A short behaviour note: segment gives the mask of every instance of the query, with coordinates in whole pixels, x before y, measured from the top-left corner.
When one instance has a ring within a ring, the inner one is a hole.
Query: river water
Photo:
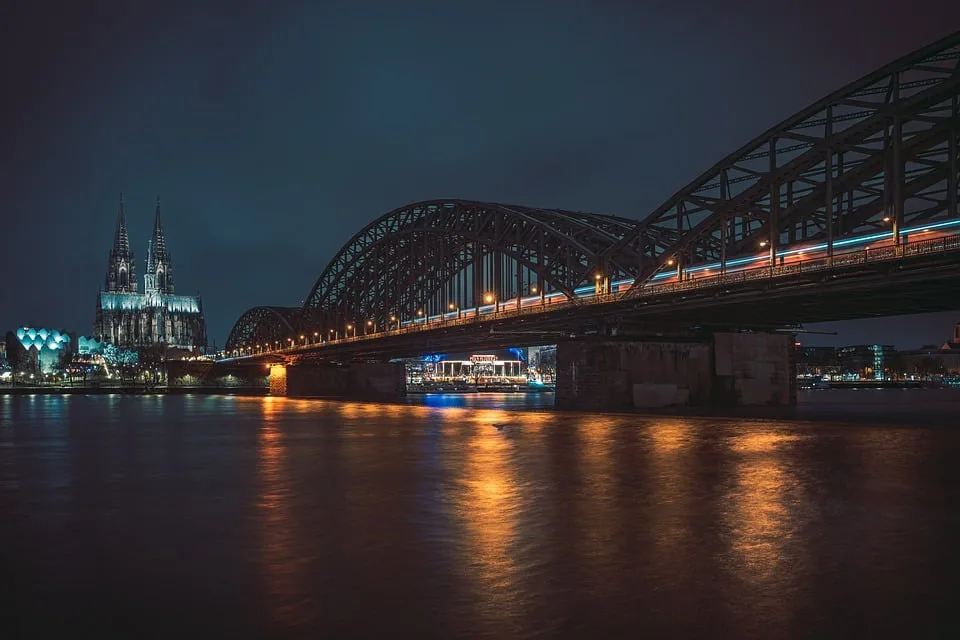
[[[548,395],[431,397],[403,405],[267,398],[183,396],[0,396],[0,621],[4,638],[73,634],[90,637],[407,637],[429,638],[852,637],[955,637],[960,628],[960,422],[954,396],[871,393],[867,396],[818,395],[806,405],[844,407],[860,404],[882,408],[861,419],[651,417],[553,412]],[[940,421],[923,418],[934,404]]]

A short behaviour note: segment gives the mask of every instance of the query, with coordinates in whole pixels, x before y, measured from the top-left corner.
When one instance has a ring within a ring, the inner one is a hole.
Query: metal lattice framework
[[[892,232],[893,243],[907,241],[903,230],[957,216],[960,175],[960,31],[896,61],[830,95],[752,140],[689,183],[642,221],[607,215],[459,200],[438,200],[410,204],[383,215],[356,234],[329,263],[312,289],[299,316],[291,309],[258,306],[244,314],[231,333],[228,347],[288,339],[299,330],[336,331],[391,327],[395,320],[479,307],[501,301],[558,292],[575,301],[575,290],[602,277],[603,283],[633,281],[628,287],[618,287],[618,296],[639,296],[654,275],[668,270],[684,281],[689,266],[715,262],[723,274],[731,258],[768,254],[767,264],[775,266],[783,248],[815,242],[830,258],[839,239],[872,231]]]
[[[295,307],[256,306],[243,313],[232,329],[226,341],[225,349],[228,353],[243,348],[259,347],[264,350],[281,345],[286,346],[288,340],[295,338],[301,323],[302,309]]]
[[[320,310],[332,322],[370,322],[387,327],[391,317],[411,318],[515,298],[558,291],[571,298],[575,288],[591,278],[591,271],[601,260],[606,249],[632,232],[636,221],[614,216],[458,200],[439,200],[412,204],[390,212],[365,227],[333,258],[316,283],[306,301],[306,308]],[[639,257],[623,252],[605,261],[607,273],[624,275],[631,271],[631,263],[620,263],[624,255],[635,264]]]
[[[719,261],[722,270],[730,257],[767,250],[774,264],[780,247],[809,240],[824,240],[831,256],[836,239],[874,229],[892,229],[895,243],[900,243],[904,226],[957,216],[958,178],[958,88],[960,84],[960,33],[956,33],[892,63],[834,93],[754,139],[688,184],[641,222],[632,233],[608,249],[606,257],[620,256],[626,246],[642,256],[631,294],[636,295],[653,274],[675,264],[681,280],[687,264]]]

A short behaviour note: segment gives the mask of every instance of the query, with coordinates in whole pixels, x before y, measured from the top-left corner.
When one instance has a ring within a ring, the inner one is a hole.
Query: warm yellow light
[[[348,330],[350,330],[354,327],[353,326],[352,324],[348,324],[347,327]]]
[[[417,312],[418,317],[423,315],[423,311],[424,310],[420,309]]]
[[[532,285],[530,286],[530,290],[532,293],[536,293],[538,288],[537,289],[537,285]]]
[[[392,322],[396,320],[396,317],[392,315],[390,317],[390,321]]]
[[[767,241],[761,241],[760,243],[760,247],[764,247],[768,245]]]
[[[305,339],[305,337],[306,336],[302,335],[300,337],[301,340]]]
[[[450,310],[454,310],[456,307],[454,303],[449,303],[448,307]]]
[[[314,337],[317,337],[318,336],[318,332],[314,332]]]
[[[599,274],[595,274],[595,279],[599,281],[601,278],[602,277],[601,274],[597,273]]]
[[[494,297],[491,293],[486,293],[484,297],[485,302],[490,303],[494,302]]]
[[[372,320],[367,320],[367,325],[370,326],[373,324]]]
[[[672,266],[674,264],[674,260],[672,259],[668,259],[667,264],[668,266]]]

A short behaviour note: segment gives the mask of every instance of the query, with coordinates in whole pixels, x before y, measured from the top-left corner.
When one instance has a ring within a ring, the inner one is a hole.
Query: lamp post
[[[346,333],[352,330],[354,330],[353,335],[354,338],[356,336],[353,324],[347,324],[346,327],[345,336],[347,338]]]
[[[455,310],[457,313],[457,319],[459,320],[461,316],[460,308],[455,303],[451,302],[450,304],[449,302],[448,308],[451,312]]]
[[[365,324],[364,333],[364,335],[367,335],[367,329],[373,326],[373,321],[368,319]],[[375,332],[375,327],[374,329],[374,334]]]
[[[392,323],[396,322],[396,328],[399,332],[400,326],[400,322],[398,318],[394,315],[390,315],[390,322]]]
[[[484,297],[484,301],[488,304],[495,304],[495,313],[499,313],[499,301],[496,296],[492,293],[487,293]]]
[[[315,344],[318,340],[319,332],[315,331],[313,335],[313,341]]]
[[[423,309],[418,309],[417,311],[417,315],[418,317],[422,317],[424,316],[424,312]],[[424,320],[423,324],[426,325],[426,318],[424,318]]]

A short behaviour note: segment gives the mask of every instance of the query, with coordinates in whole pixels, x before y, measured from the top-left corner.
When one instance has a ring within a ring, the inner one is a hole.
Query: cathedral
[[[138,293],[136,261],[130,247],[121,195],[113,246],[109,254],[105,286],[98,294],[94,334],[99,341],[130,349],[138,349],[162,345],[171,348],[195,352],[206,346],[206,333],[201,296],[174,295],[173,271],[161,224],[159,197],[157,201],[153,234],[148,246],[145,267],[143,293]]]

